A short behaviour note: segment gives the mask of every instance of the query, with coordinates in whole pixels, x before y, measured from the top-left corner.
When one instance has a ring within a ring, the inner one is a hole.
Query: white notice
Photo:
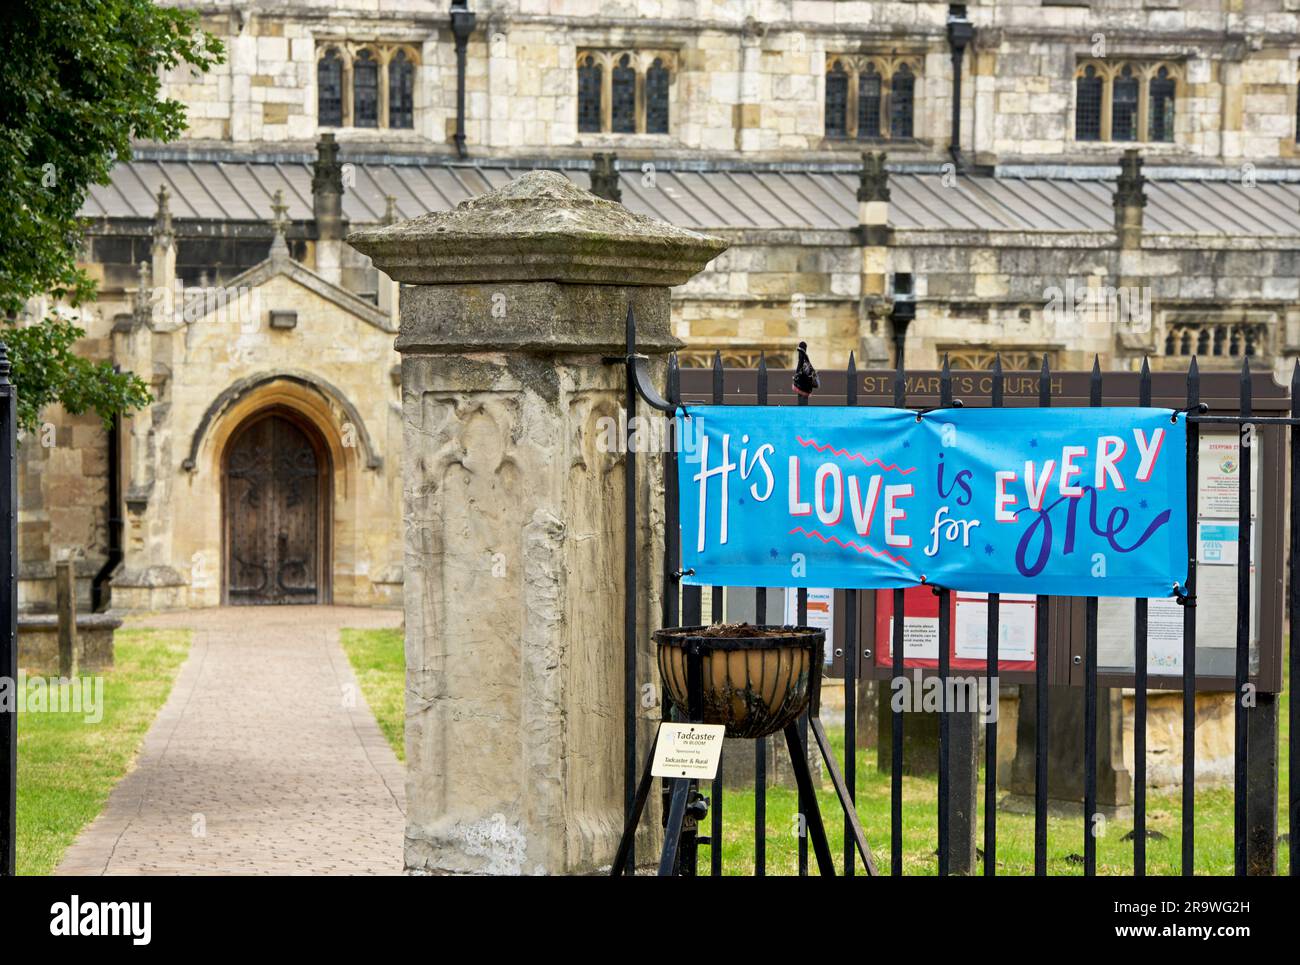
[[[1182,675],[1183,625],[1185,609],[1174,600],[1161,598],[1148,600],[1148,672],[1153,674]]]
[[[652,776],[667,778],[683,777],[711,781],[716,775],[720,761],[725,729],[722,724],[680,723],[665,722],[660,724],[652,771]]]
[[[998,663],[1005,661],[1031,661],[1035,659],[1036,596],[1024,594],[1001,594],[998,612],[999,620]],[[962,592],[957,594],[955,603],[956,657],[962,659],[987,660],[987,628],[988,612],[987,593]]]
[[[904,652],[904,659],[920,659],[939,660],[939,622],[937,617],[915,617],[907,616],[904,620],[903,632]],[[891,615],[888,639],[892,648],[893,635],[893,618]],[[892,660],[892,650],[887,655]]]

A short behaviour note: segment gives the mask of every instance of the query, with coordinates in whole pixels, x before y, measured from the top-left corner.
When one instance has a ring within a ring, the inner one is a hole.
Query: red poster
[[[952,670],[986,670],[987,602],[984,594],[952,591],[952,616],[947,643]],[[904,589],[904,668],[938,668],[939,598],[929,586]],[[1034,666],[1036,599],[1032,596],[1004,593],[1000,599],[999,667],[1001,671],[1032,671]],[[876,593],[875,658],[878,666],[892,666],[892,620],[894,591],[879,589]]]

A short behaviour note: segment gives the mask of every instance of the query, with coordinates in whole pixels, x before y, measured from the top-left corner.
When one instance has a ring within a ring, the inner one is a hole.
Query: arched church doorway
[[[223,460],[224,599],[232,605],[325,603],[329,601],[329,561],[330,480],[328,451],[316,428],[289,409],[269,409],[253,416],[233,432]]]

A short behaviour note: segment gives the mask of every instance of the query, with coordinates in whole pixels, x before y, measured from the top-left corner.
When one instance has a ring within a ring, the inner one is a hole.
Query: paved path
[[[134,769],[113,789],[103,814],[71,845],[57,874],[396,874],[401,873],[405,807],[403,769],[374,721],[337,639],[341,627],[394,627],[400,625],[401,612],[353,607],[230,607],[132,618],[129,626],[193,628],[193,646],[167,701],[147,735]]]

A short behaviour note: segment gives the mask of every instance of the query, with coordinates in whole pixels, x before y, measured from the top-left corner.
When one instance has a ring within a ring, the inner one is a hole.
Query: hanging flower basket
[[[733,624],[671,628],[655,631],[660,674],[668,698],[683,720],[689,719],[687,660],[690,646],[698,645],[702,657],[703,723],[726,725],[726,737],[754,739],[778,733],[808,706],[814,669],[821,666],[825,630],[809,627]]]

